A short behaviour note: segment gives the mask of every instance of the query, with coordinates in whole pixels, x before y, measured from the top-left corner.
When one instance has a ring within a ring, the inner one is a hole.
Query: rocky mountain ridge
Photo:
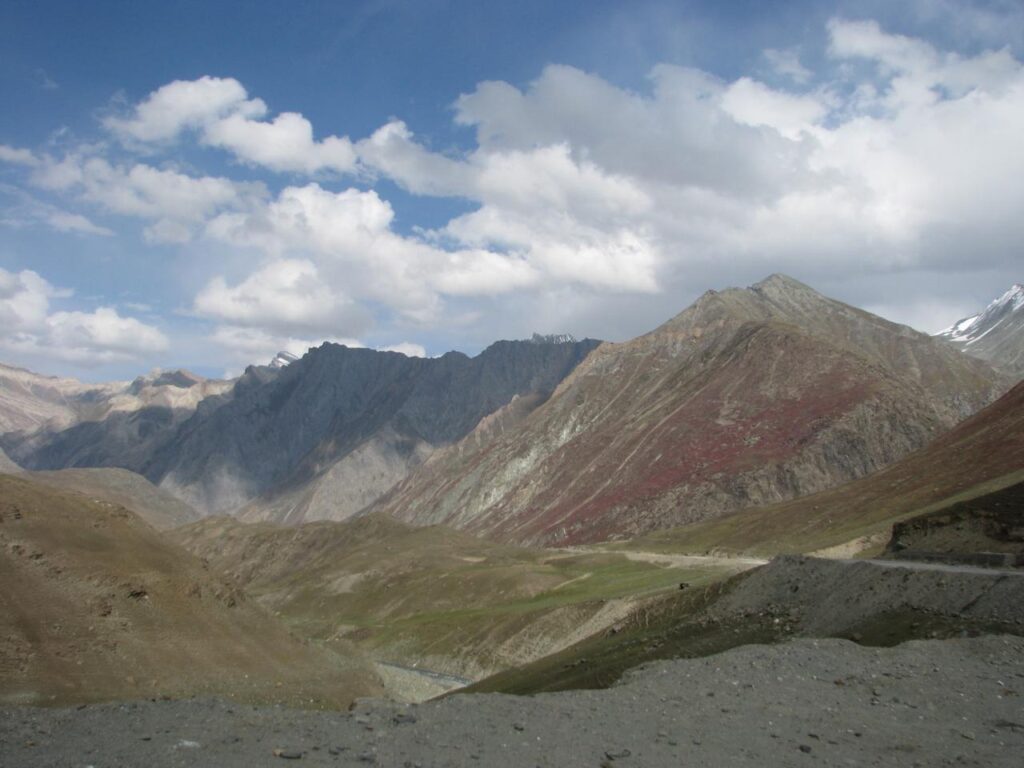
[[[918,332],[825,297],[789,277],[775,275],[749,288],[706,293],[684,312],[650,333],[626,343],[601,345],[560,385],[553,396],[514,428],[489,441],[459,444],[433,457],[375,507],[413,524],[442,523],[516,543],[559,544],[598,541],[706,519],[743,508],[808,494],[864,476],[915,450],[1004,391],[1009,383],[992,368]]]
[[[30,469],[100,466],[118,466],[136,471],[206,514],[244,507],[246,519],[342,519],[356,513],[399,480],[436,447],[459,440],[481,420],[519,394],[539,403],[599,342],[593,341],[497,341],[474,359],[455,351],[438,358],[422,358],[326,343],[283,368],[250,367],[229,392],[205,399],[183,420],[170,407],[152,407],[28,439],[6,436],[4,446],[15,460]]]

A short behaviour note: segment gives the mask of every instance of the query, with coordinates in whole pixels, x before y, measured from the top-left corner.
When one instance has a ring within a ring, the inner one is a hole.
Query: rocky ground
[[[867,648],[842,640],[800,640],[774,647],[748,646],[715,656],[647,665],[610,690],[569,692],[525,698],[499,695],[459,695],[414,706],[362,701],[352,713],[331,713],[245,706],[214,700],[161,701],[87,706],[76,709],[0,709],[0,763],[9,767],[218,766],[275,766],[291,760],[313,765],[450,766],[702,766],[765,765],[1019,766],[1024,742],[1024,639],[1005,635],[970,639],[911,642],[889,649]]]

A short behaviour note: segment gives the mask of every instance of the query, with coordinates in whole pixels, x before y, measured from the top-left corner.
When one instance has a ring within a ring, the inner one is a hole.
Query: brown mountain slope
[[[864,476],[912,452],[1006,389],[1006,380],[987,365],[927,336],[827,298],[788,277],[774,276],[750,288],[707,293],[683,313],[653,332],[630,342],[599,346],[523,424],[489,441],[464,442],[433,457],[376,507],[414,524],[443,523],[506,540],[524,543],[575,543],[607,540],[718,516],[742,508],[813,493]]]
[[[811,551],[876,536],[881,546],[888,538],[892,523],[986,494],[1024,481],[1024,382],[992,404],[924,448],[883,470],[849,484],[797,500],[744,511],[713,521],[656,533],[628,543],[629,548],[673,552],[700,552],[722,550],[770,555]]]
[[[229,583],[211,576],[202,562],[155,532],[132,512],[113,504],[92,501],[13,476],[0,476],[0,671],[0,703],[61,703],[170,695],[218,694],[246,700],[286,701],[294,704],[344,706],[357,697],[381,692],[377,679],[366,663],[355,656],[346,658],[301,642]]]
[[[77,492],[94,501],[103,501],[129,508],[157,530],[165,530],[197,521],[200,516],[194,509],[168,492],[154,485],[141,475],[124,469],[114,468],[90,468],[35,472],[30,474],[31,479],[58,489]]]

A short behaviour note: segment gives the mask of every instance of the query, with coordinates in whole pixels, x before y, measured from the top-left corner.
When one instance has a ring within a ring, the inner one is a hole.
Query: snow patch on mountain
[[[989,304],[984,311],[973,316],[962,319],[935,335],[941,338],[964,344],[970,344],[979,340],[1000,325],[1009,316],[1024,308],[1024,287],[1020,284],[1015,284],[1000,297]]]
[[[268,365],[272,368],[277,369],[284,368],[300,358],[296,355],[286,351],[279,351]]]

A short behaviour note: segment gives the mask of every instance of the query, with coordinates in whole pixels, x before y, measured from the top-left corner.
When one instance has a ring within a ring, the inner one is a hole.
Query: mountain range
[[[130,413],[152,407],[157,407],[180,412],[190,412],[203,400],[229,391],[234,384],[233,380],[207,379],[184,370],[164,371],[158,370],[129,382],[86,384],[73,379],[39,375],[29,371],[0,364],[0,432],[60,431],[83,421],[98,421],[116,413]]]
[[[441,523],[514,543],[557,544],[601,541],[714,518],[750,507],[806,496],[863,477],[908,455],[1006,391],[1012,375],[959,350],[943,336],[933,338],[823,296],[792,278],[776,274],[749,288],[709,291],[683,312],[645,336],[619,344],[557,336],[497,342],[473,359],[455,351],[433,360],[327,343],[298,358],[282,352],[267,366],[251,366],[235,381],[207,380],[182,371],[157,372],[129,383],[87,385],[8,368],[0,369],[0,398],[7,421],[0,449],[27,470],[115,467],[137,472],[202,515],[230,513],[246,521],[300,522],[340,520],[379,510],[416,526]],[[1012,292],[975,320],[1013,329],[1006,317],[1018,304]],[[961,321],[961,336],[974,325]]]
[[[497,342],[473,359],[455,351],[435,359],[415,358],[396,353],[325,344],[284,367],[249,367],[229,391],[207,398],[187,414],[162,404],[79,423],[65,429],[4,436],[3,446],[14,460],[29,470],[113,466],[136,471],[206,514],[244,508],[247,518],[298,521],[325,518],[342,519],[360,511],[439,445],[459,440],[485,416],[517,397],[540,403],[598,342],[537,338],[527,341]]]

